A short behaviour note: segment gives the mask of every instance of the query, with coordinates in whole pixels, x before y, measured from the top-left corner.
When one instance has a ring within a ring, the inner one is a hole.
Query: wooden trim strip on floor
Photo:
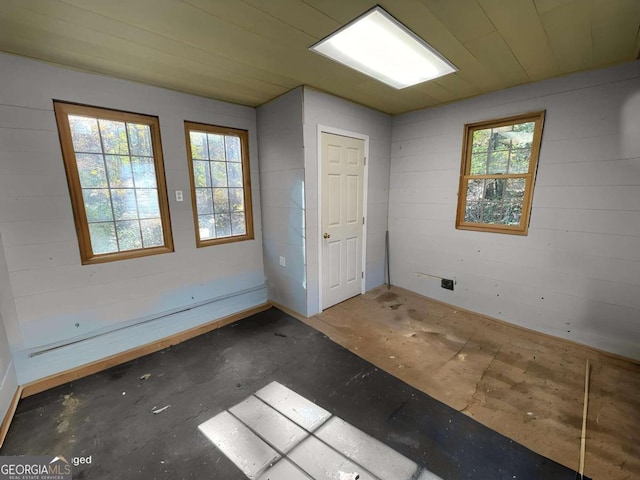
[[[578,472],[582,480],[584,476],[586,445],[587,421],[588,407],[589,393],[590,371],[590,364],[588,358],[586,361],[585,384],[585,388],[583,408],[582,427],[581,437],[580,458]]]
[[[19,401],[21,397],[22,391],[22,387],[18,386],[16,391],[2,422],[0,426],[0,447],[2,447],[4,441],[9,429],[9,427],[13,419]]]
[[[56,374],[23,385],[21,389],[21,398],[27,397],[110,368],[183,342],[266,310],[272,307],[272,303],[268,301],[263,304],[207,323],[141,346]]]
[[[297,319],[303,322],[307,323],[309,318],[283,305],[273,301],[271,301],[272,306],[278,309],[292,317]]]

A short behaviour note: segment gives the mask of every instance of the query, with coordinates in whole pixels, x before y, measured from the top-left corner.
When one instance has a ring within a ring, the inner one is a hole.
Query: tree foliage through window
[[[56,102],[55,107],[81,248],[81,253],[84,263],[112,260],[168,251],[172,250],[169,228],[166,192],[159,143],[155,144],[153,139],[159,137],[159,128],[157,118],[65,103]]]
[[[544,111],[514,117],[466,125],[465,130],[464,151],[461,175],[457,224],[457,228],[491,231],[506,233],[526,234],[530,209],[544,116]]]
[[[253,238],[250,192],[250,183],[248,153],[248,136],[247,131],[186,122],[185,127],[190,164],[194,210],[194,215],[198,246],[214,244]]]

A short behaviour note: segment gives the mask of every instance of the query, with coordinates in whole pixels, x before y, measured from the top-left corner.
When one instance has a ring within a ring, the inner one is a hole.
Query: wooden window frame
[[[252,203],[249,146],[249,134],[247,130],[189,121],[184,122],[187,157],[189,167],[192,207],[197,248],[243,241],[255,239],[254,233]],[[235,136],[240,139],[244,203],[245,225],[245,234],[209,239],[201,239],[198,215],[194,168],[190,134],[191,131]]]
[[[516,235],[527,235],[529,226],[535,182],[545,115],[545,111],[537,111],[523,114],[478,122],[465,124],[463,141],[461,169],[456,220],[456,229],[509,234]],[[535,122],[528,172],[520,174],[499,174],[471,175],[471,166],[473,139],[474,131],[529,122]],[[470,179],[509,179],[511,178],[525,179],[525,188],[519,225],[506,225],[469,222],[465,221],[465,214],[467,201],[467,186]]]
[[[167,253],[174,251],[169,210],[158,117],[99,107],[54,100],[54,108],[74,217],[82,265],[96,264]],[[97,254],[93,252],[87,218],[68,116],[77,115],[87,117],[148,125],[150,129],[152,151],[153,155],[161,223],[163,231],[163,245],[109,253]]]

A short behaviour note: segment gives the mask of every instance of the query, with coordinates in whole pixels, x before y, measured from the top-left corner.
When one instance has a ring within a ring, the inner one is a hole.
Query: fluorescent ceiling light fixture
[[[311,50],[372,77],[397,89],[401,89],[457,71],[455,67],[438,52],[378,5],[329,36],[309,48]]]

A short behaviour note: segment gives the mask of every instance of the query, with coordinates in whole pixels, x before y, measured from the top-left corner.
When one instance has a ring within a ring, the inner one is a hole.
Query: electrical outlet
[[[177,190],[176,189],[175,194],[176,201],[181,202],[183,201],[183,191],[179,190]]]
[[[284,256],[280,256],[279,258],[279,262],[280,266],[285,267],[286,267],[286,260]]]
[[[450,279],[442,279],[441,282],[441,287],[445,289],[452,290],[453,292],[454,288],[454,280]]]

